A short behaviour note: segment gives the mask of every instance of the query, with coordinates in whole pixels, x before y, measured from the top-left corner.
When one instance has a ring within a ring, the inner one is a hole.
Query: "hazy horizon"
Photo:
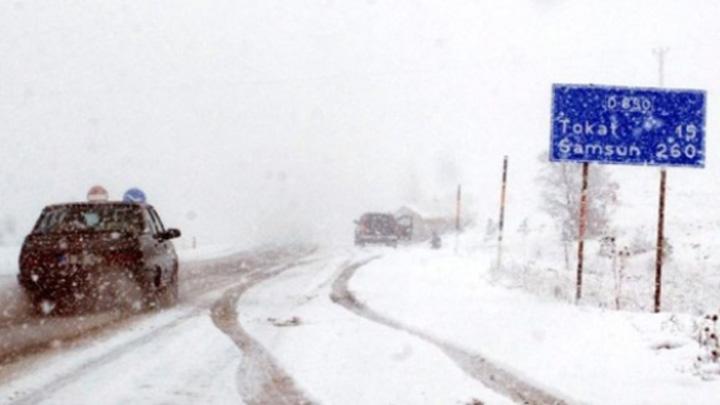
[[[196,236],[200,242],[252,244],[273,241],[351,238],[352,220],[365,210],[393,210],[404,204],[437,205],[446,200],[450,213],[456,185],[462,183],[481,219],[495,216],[502,155],[511,156],[511,203],[529,198],[540,153],[548,147],[551,83],[592,83],[649,87],[658,84],[658,67],[652,48],[666,46],[665,86],[707,90],[707,168],[701,171],[672,171],[669,185],[678,188],[710,184],[720,170],[713,153],[719,83],[712,77],[720,68],[720,4],[708,1],[673,2],[667,1],[522,1],[502,3],[486,1],[312,2],[251,1],[47,2],[17,0],[0,3],[0,190],[4,198],[0,219],[6,214],[16,219],[18,238],[28,231],[44,204],[83,199],[90,186],[102,183],[116,199],[129,187],[142,187],[168,226],[180,227],[187,237]],[[615,167],[613,173],[655,181],[652,168],[636,168],[632,176]]]

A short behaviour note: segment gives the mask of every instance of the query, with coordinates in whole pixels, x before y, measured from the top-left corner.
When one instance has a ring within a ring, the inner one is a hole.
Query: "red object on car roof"
[[[95,185],[88,190],[87,197],[88,202],[101,202],[109,200],[109,195],[106,189],[99,185]]]

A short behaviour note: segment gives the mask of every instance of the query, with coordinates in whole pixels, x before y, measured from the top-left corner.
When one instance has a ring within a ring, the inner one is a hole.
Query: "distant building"
[[[407,206],[404,206],[393,213],[397,221],[400,228],[401,238],[405,240],[416,241],[426,240],[429,236],[426,231],[423,217],[414,209]]]
[[[444,213],[439,210],[428,211],[411,205],[404,205],[393,213],[400,226],[401,230],[410,228],[410,236],[405,240],[418,241],[425,241],[431,238],[433,231],[442,234],[455,231],[455,214],[450,212]],[[463,228],[472,224],[470,217],[462,216],[461,221]]]
[[[405,205],[393,213],[402,230],[410,228],[409,235],[407,235],[406,240],[417,241],[422,241],[429,240],[434,231],[440,234],[450,231],[454,229],[454,219],[449,217],[441,217],[437,216],[431,217],[427,214],[422,213],[418,208]]]

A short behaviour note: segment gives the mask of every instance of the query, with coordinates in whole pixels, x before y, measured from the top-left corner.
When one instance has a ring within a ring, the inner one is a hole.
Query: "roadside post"
[[[589,163],[647,166],[704,168],[705,161],[705,92],[701,90],[686,90],[620,87],[592,85],[553,84],[550,148],[549,161],[560,163],[582,163],[583,181],[582,187],[578,241],[578,264],[576,286],[576,302],[582,298],[583,252],[587,212],[587,176]],[[659,311],[662,261],[662,223],[664,218],[665,170],[662,169],[659,225],[655,290],[656,312]]]
[[[576,304],[581,299],[582,293],[582,280],[584,257],[584,238],[586,229],[587,215],[587,194],[588,184],[589,162],[582,162],[582,180],[580,200],[579,225],[578,236],[578,257],[576,277],[576,297],[575,295]]]
[[[662,283],[662,270],[664,254],[664,229],[665,203],[667,176],[666,168],[663,166],[660,171],[660,184],[658,208],[657,243],[656,244],[656,265],[655,282],[654,305],[654,313],[660,312]],[[652,51],[658,57],[658,75],[659,87],[663,87],[664,83],[664,61],[665,53],[669,50],[666,48],[657,48]]]
[[[508,156],[506,155],[503,160],[502,178],[501,185],[500,206],[500,210],[498,224],[498,238],[497,263],[496,265],[497,269],[500,269],[502,265],[502,246],[503,240],[504,218],[505,209],[506,193],[507,176],[508,166]]]

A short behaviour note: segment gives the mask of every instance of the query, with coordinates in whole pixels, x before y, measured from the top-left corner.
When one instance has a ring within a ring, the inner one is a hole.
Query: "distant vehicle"
[[[356,225],[355,234],[355,245],[362,246],[366,244],[384,244],[389,246],[396,247],[398,239],[398,225],[393,215],[384,213],[366,213],[361,216],[360,219],[355,221]]]
[[[171,239],[181,236],[178,229],[165,229],[155,209],[149,204],[122,202],[89,202],[51,205],[43,210],[32,231],[25,239],[20,255],[18,281],[38,312],[49,314],[116,308],[138,310],[163,305],[172,305],[178,300],[178,259]]]

